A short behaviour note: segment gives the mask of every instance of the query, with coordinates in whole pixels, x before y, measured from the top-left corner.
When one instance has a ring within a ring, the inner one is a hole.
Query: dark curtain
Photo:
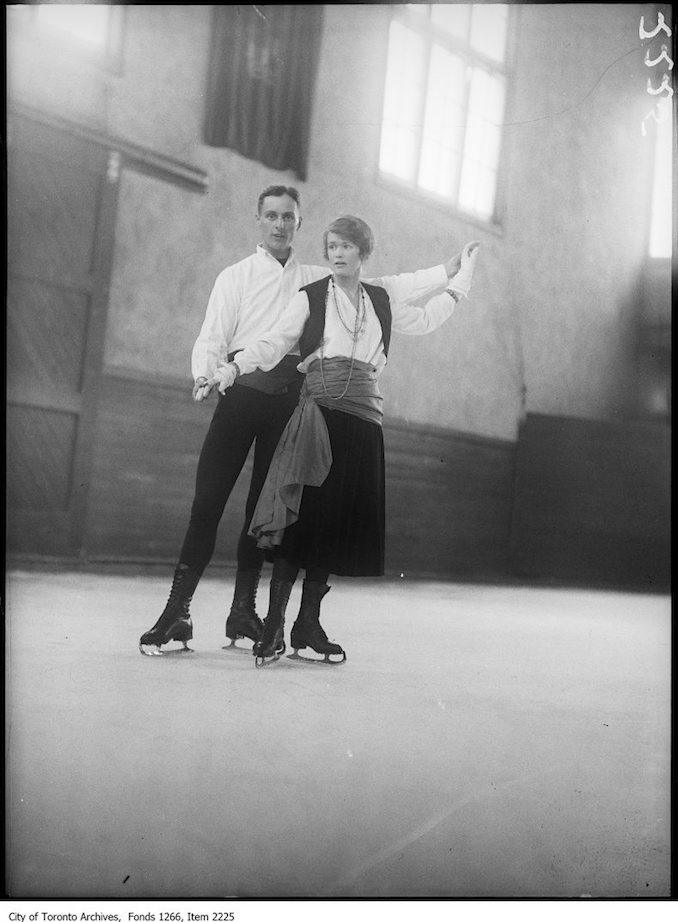
[[[322,31],[323,6],[309,5],[230,5],[214,7],[212,43],[208,83],[205,143],[215,147],[227,147],[277,170],[292,169],[301,180],[306,180],[312,103]]]

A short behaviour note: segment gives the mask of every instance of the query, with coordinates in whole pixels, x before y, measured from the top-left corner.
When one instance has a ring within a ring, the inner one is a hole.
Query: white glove
[[[448,282],[447,289],[454,291],[462,296],[467,297],[471,288],[474,270],[480,244],[478,241],[473,241],[466,244],[462,250],[461,259],[461,265],[460,269],[452,279]]]
[[[232,362],[217,369],[213,377],[209,383],[212,385],[217,384],[219,393],[225,394],[226,389],[232,386],[239,374],[239,370],[236,364]]]

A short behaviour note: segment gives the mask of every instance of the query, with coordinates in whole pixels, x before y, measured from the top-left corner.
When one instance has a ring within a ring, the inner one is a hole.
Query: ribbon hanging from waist
[[[382,399],[378,388],[376,371],[373,365],[339,356],[322,360],[314,360],[309,367],[299,402],[279,441],[250,524],[249,534],[256,538],[259,547],[268,548],[279,545],[282,541],[284,529],[298,520],[304,486],[320,486],[326,479],[332,464],[332,453],[328,430],[320,405],[359,417],[380,426],[382,418]]]

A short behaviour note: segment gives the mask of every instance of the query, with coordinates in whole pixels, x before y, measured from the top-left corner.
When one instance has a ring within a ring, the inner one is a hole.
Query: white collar
[[[256,252],[260,255],[266,258],[275,260],[276,262],[280,264],[280,260],[272,255],[260,242],[256,247]],[[296,258],[293,247],[291,245],[288,257],[283,268],[292,263],[296,263]]]

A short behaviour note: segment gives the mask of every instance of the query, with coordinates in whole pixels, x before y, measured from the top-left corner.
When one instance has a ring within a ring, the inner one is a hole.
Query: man
[[[272,368],[239,376],[235,386],[220,394],[199,458],[191,514],[167,604],[156,624],[139,639],[140,651],[152,655],[162,654],[161,647],[173,640],[185,644],[193,636],[189,608],[191,599],[214,550],[218,527],[226,504],[250,450],[255,444],[252,476],[246,504],[244,525],[238,541],[235,589],[225,631],[233,646],[239,637],[258,641],[264,627],[254,608],[264,555],[247,531],[275,449],[288,420],[297,405],[302,378],[296,367],[301,358],[290,354]],[[258,198],[256,221],[262,236],[255,253],[222,271],[216,280],[207,307],[206,315],[192,354],[193,394],[195,401],[205,400],[216,386],[215,372],[238,352],[272,327],[299,288],[330,274],[327,267],[299,265],[291,245],[301,224],[299,192],[292,187],[276,185],[267,187]],[[413,302],[442,292],[461,266],[460,256],[455,256],[443,266],[376,280],[398,300]]]

